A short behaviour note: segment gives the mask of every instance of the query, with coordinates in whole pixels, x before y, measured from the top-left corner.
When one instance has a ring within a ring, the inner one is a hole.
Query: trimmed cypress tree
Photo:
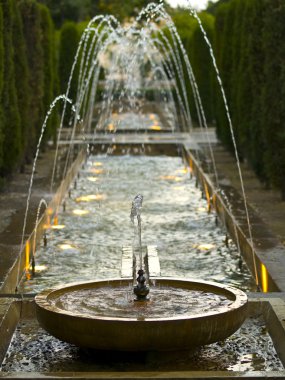
[[[232,108],[233,124],[235,127],[240,156],[243,158],[248,156],[249,134],[249,127],[252,104],[252,88],[249,64],[251,59],[249,49],[249,35],[252,33],[251,28],[252,24],[251,19],[251,13],[249,9],[247,0],[240,0],[239,4],[236,1],[236,6],[233,41],[232,72],[231,86],[232,90],[231,96],[232,100]]]
[[[230,6],[232,7],[233,17],[233,32],[231,38],[232,39],[231,46],[231,62],[230,81],[229,85],[230,97],[229,95],[231,101],[230,106],[233,125],[234,128],[236,141],[239,147],[239,153],[241,153],[240,147],[241,143],[240,119],[243,115],[239,113],[238,108],[238,90],[242,74],[244,69],[241,70],[241,62],[245,54],[247,42],[247,36],[244,32],[244,23],[245,25],[244,11],[247,1],[248,0],[232,0]]]
[[[233,60],[235,47],[233,45],[234,28],[235,24],[234,24],[236,9],[236,1],[234,0],[227,4],[227,9],[225,21],[225,26],[223,43],[222,68],[221,73],[223,84],[224,89],[226,96],[230,114],[231,118],[232,116],[234,107],[234,103],[232,85],[232,78],[234,74]],[[228,120],[226,117],[224,120],[225,123],[223,127],[224,133],[224,142],[230,150],[233,150],[233,143]],[[238,143],[237,129],[235,125],[233,125],[235,138],[237,143]],[[226,113],[225,107],[223,103],[224,113]]]
[[[196,22],[194,30],[191,36],[191,40],[190,44],[191,50],[191,59],[193,71],[196,79],[199,90],[200,95],[206,118],[209,123],[213,121],[213,74],[214,76],[212,60],[210,55],[208,46],[205,41],[202,33],[198,24]],[[210,41],[213,42],[214,26],[214,17],[206,12],[199,13],[199,17]]]
[[[189,12],[188,10],[186,11],[179,11],[175,13],[174,14],[172,18],[173,21],[183,44],[186,50],[190,49],[190,43],[192,34],[196,27],[197,22]],[[191,56],[191,51],[189,51],[189,52]],[[170,34],[168,37],[170,38]]]
[[[226,72],[227,70],[226,59],[228,52],[228,36],[226,36],[226,26],[227,16],[229,5],[227,4],[223,4],[218,7],[216,16],[215,25],[214,47],[217,64],[219,70],[222,78],[225,89],[226,90],[225,84],[227,77]],[[221,141],[229,145],[231,141],[230,133],[229,129],[228,122],[226,115],[224,103],[221,93],[220,87],[217,80],[215,78],[214,82],[215,96],[215,118],[216,122],[217,134]]]
[[[52,20],[48,8],[44,5],[40,4],[39,7],[40,11],[40,15],[42,39],[43,57],[44,81],[43,108],[44,117],[48,111],[56,93],[56,66],[55,57],[54,28]],[[51,137],[55,140],[57,117],[56,110],[54,110],[52,114],[49,118],[45,134],[45,140]]]
[[[59,54],[59,61],[58,68],[59,72],[60,90],[61,94],[65,94],[67,90],[68,82],[77,49],[79,41],[79,35],[76,24],[73,22],[65,22],[62,27],[60,35]],[[74,103],[76,100],[77,84],[79,61],[76,66],[77,69],[74,71],[69,93],[69,97]]]
[[[2,96],[3,112],[3,132],[4,137],[3,146],[3,160],[0,172],[2,176],[8,175],[16,166],[18,163],[19,158],[21,154],[21,140],[20,119],[17,98],[15,78],[14,53],[13,42],[13,25],[12,0],[0,0],[0,5],[2,6],[3,16],[3,35],[4,57],[4,76]]]
[[[43,58],[44,56],[42,44],[41,17],[39,4],[34,0],[19,0],[17,4],[18,4],[22,19],[27,51],[28,63],[30,71],[29,82],[30,99],[29,114],[29,123],[30,127],[28,133],[28,143],[26,153],[26,158],[29,162],[33,156],[36,145],[39,137],[44,116],[43,108],[44,86],[44,67]]]
[[[195,29],[197,21],[193,17],[188,11],[177,11],[173,16],[173,21],[189,59],[192,66],[193,53],[191,45],[191,38],[192,34]],[[192,88],[190,82],[187,80],[185,84],[186,89],[186,93],[187,99],[192,117],[195,115],[196,110],[194,101]],[[174,50],[174,43],[170,31],[167,27],[164,31],[164,34],[169,41]],[[182,91],[180,80],[177,81],[178,87],[178,91],[182,99],[184,99],[184,95]],[[185,78],[189,78],[188,77],[186,66],[182,58],[182,68]],[[175,100],[178,101],[178,96],[175,90],[173,94]],[[178,71],[176,69],[175,75],[178,80]],[[172,61],[174,63],[173,58]]]
[[[285,133],[284,122],[285,118],[284,89],[284,84],[280,81],[284,74],[285,50],[284,44],[285,32],[285,5],[283,0],[266,0],[266,12],[264,12],[263,46],[266,53],[264,64],[264,86],[262,104],[262,129],[265,146],[265,169],[271,183],[281,189],[282,200],[285,200]]]
[[[263,39],[262,34],[264,23],[264,14],[267,6],[264,0],[254,0],[245,3],[245,7],[243,29],[243,35],[242,40],[246,39],[247,43],[244,47],[243,52],[240,69],[241,75],[239,83],[237,105],[240,117],[241,143],[243,152],[251,165],[261,180],[266,181],[266,175],[264,169],[264,159],[265,147],[262,129],[262,96],[264,79],[264,66],[265,52],[263,48]]]
[[[4,139],[3,118],[3,95],[2,95],[3,88],[4,60],[4,56],[3,35],[3,17],[2,6],[0,6],[0,168],[2,167],[3,163],[3,143]]]
[[[21,159],[23,159],[24,153],[26,149],[27,145],[28,136],[29,120],[29,105],[30,101],[29,80],[29,73],[27,57],[26,45],[23,32],[23,25],[21,17],[19,10],[15,1],[12,2],[13,18],[13,41],[14,51],[15,73],[15,80],[17,84],[16,89],[18,103],[20,114],[21,142]]]

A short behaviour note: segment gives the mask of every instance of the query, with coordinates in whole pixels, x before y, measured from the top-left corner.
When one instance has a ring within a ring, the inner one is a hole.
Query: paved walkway
[[[266,189],[262,183],[258,179],[247,163],[241,163],[241,169],[247,201],[271,231],[280,241],[285,246],[285,202],[281,201],[280,192],[276,189]],[[217,169],[219,176],[222,180],[227,180],[229,184],[235,188],[238,192],[242,193],[241,189],[240,178],[238,174],[237,166],[235,158],[224,149],[221,144],[213,144],[213,151]]]

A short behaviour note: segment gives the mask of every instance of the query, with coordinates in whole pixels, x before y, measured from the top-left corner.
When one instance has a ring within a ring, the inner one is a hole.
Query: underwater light
[[[83,202],[98,201],[106,199],[106,195],[104,194],[89,194],[91,195],[86,195],[76,198],[76,202]]]
[[[150,114],[149,117],[150,120],[155,120],[156,118],[155,114]]]
[[[99,174],[105,173],[104,172],[104,170],[102,169],[91,168],[90,171],[91,172],[98,175]]]
[[[98,181],[98,178],[96,177],[87,177],[88,180],[92,182],[94,182]]]
[[[151,130],[158,130],[156,131],[162,130],[162,127],[158,125],[153,125],[148,128]]]
[[[182,169],[178,169],[177,168],[176,173],[187,174],[188,173],[188,169],[186,167]]]
[[[108,131],[114,131],[115,129],[115,127],[112,123],[108,125],[107,128]]]
[[[167,175],[163,176],[160,176],[159,179],[165,180],[178,182],[183,180],[183,178],[172,175]]]
[[[50,226],[50,228],[56,230],[60,230],[65,228],[65,225],[61,224],[56,224],[58,225],[54,225]]]
[[[75,247],[67,243],[64,243],[57,246],[62,250],[76,249],[75,248]]]
[[[52,215],[53,213],[53,209],[50,207],[47,208],[47,213],[48,215]]]
[[[72,211],[72,213],[78,216],[82,216],[88,214],[89,214],[89,210],[76,209]]]
[[[207,208],[203,207],[198,207],[196,210],[200,212],[204,212],[207,211]]]
[[[214,244],[208,243],[203,243],[205,244],[195,245],[195,246],[197,249],[206,251],[207,250],[213,249],[215,246]]]
[[[98,167],[99,166],[103,166],[103,163],[101,162],[95,162],[91,165]]]
[[[42,272],[48,269],[49,268],[45,265],[36,265],[35,268],[35,272]]]

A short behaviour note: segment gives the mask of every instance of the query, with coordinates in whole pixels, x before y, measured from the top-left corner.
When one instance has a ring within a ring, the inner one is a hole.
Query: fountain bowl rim
[[[43,290],[35,296],[36,305],[41,308],[56,314],[63,314],[79,318],[107,321],[136,322],[136,323],[167,321],[188,320],[202,318],[230,312],[238,309],[247,304],[248,300],[246,293],[239,289],[226,284],[222,284],[211,281],[200,280],[187,278],[165,277],[155,277],[150,279],[150,281],[160,282],[165,282],[170,286],[179,287],[172,284],[174,283],[182,285],[185,284],[192,284],[198,288],[199,285],[204,286],[218,290],[222,294],[230,297],[226,297],[234,301],[228,305],[224,305],[204,313],[178,315],[169,317],[153,318],[147,317],[141,320],[133,317],[125,317],[97,315],[91,315],[85,312],[81,313],[66,310],[51,303],[52,300],[58,295],[66,294],[68,291],[89,288],[94,284],[94,288],[99,287],[95,285],[109,286],[116,285],[122,286],[133,282],[132,278],[120,278],[100,279],[82,282],[76,282]],[[218,293],[213,291],[213,295]]]

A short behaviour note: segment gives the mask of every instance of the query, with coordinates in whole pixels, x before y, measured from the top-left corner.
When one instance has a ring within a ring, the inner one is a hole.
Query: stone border
[[[251,242],[245,213],[240,209],[244,209],[244,202],[240,194],[232,187],[221,184],[217,190],[213,180],[213,173],[208,173],[204,170],[202,162],[196,158],[194,151],[190,151],[184,148],[184,159],[190,167],[191,172],[195,175],[203,191],[208,202],[209,208],[213,207],[219,216],[233,240],[240,249],[241,253],[253,275],[255,278],[255,266],[256,268],[259,290],[266,292],[285,291],[285,272],[281,269],[285,267],[285,248],[273,234],[268,229],[264,223],[248,205],[252,231],[253,240]],[[254,264],[253,255],[255,259]]]
[[[22,251],[19,253],[17,258],[4,279],[2,284],[0,288],[0,294],[10,293],[14,293],[17,285],[18,272],[19,275],[20,280],[25,272],[27,256],[31,261],[31,255],[33,248],[33,243],[35,238],[36,244],[40,241],[42,237],[44,232],[44,228],[45,224],[49,224],[55,215],[58,208],[62,200],[65,196],[68,188],[76,175],[78,171],[78,168],[86,158],[86,154],[84,150],[81,150],[78,154],[76,159],[72,164],[68,171],[65,179],[61,181],[61,183],[54,195],[51,201],[49,202],[48,207],[39,220],[37,228],[33,230],[31,234],[27,238],[24,242]],[[36,234],[36,240],[35,237],[35,232]]]

